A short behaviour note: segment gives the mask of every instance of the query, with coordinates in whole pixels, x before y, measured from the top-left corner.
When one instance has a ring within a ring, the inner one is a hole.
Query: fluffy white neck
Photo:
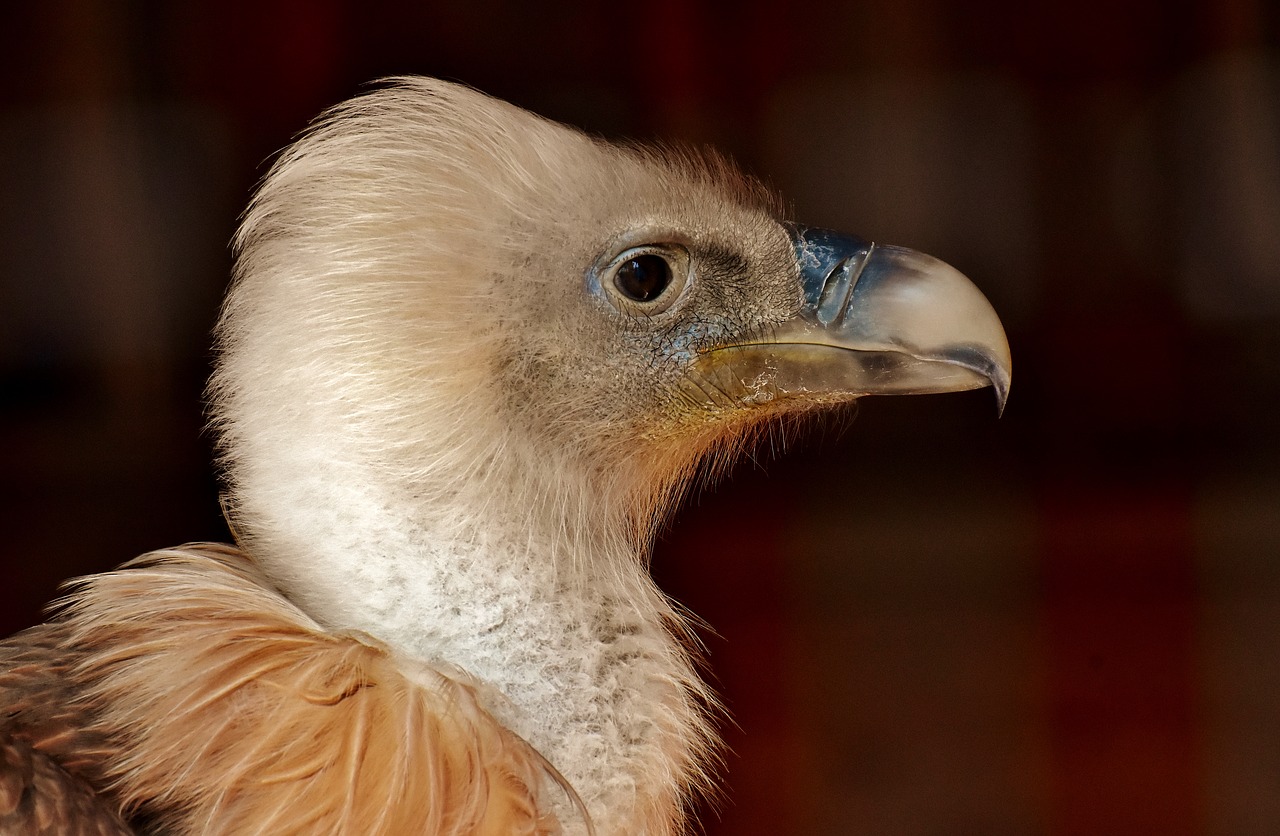
[[[701,689],[683,649],[667,629],[678,620],[625,536],[583,523],[553,503],[540,509],[526,496],[480,488],[453,497],[448,509],[416,507],[411,497],[378,492],[368,473],[351,473],[331,462],[312,462],[290,493],[308,498],[274,523],[274,536],[259,549],[264,566],[300,607],[331,629],[366,631],[398,650],[437,665],[457,667],[491,688],[488,709],[538,749],[569,781],[585,801],[600,834],[666,834],[690,782],[699,780],[696,761],[707,741]],[[566,806],[559,811],[570,832],[577,832],[579,817]],[[305,566],[286,559],[286,552],[307,554]],[[504,479],[480,483],[513,484]]]

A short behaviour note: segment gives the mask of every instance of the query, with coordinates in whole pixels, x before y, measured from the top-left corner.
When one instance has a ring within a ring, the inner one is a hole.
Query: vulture
[[[451,82],[393,78],[322,115],[269,169],[235,235],[235,272],[216,330],[217,360],[208,391],[233,545],[195,543],[142,555],[115,571],[74,580],[48,620],[0,642],[0,832],[10,834],[580,834],[658,836],[685,832],[691,802],[712,785],[717,755],[717,699],[699,677],[688,616],[656,587],[646,568],[655,530],[694,475],[715,470],[768,428],[872,394],[945,392],[992,386],[1002,407],[1012,374],[1008,342],[990,303],[961,273],[928,255],[792,222],[771,192],[713,153],[607,142]]]

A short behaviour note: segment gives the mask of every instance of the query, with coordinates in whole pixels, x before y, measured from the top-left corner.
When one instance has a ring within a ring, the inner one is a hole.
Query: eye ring
[[[615,308],[622,312],[638,316],[650,317],[667,310],[684,296],[690,282],[690,259],[687,249],[677,244],[661,243],[631,247],[618,254],[596,273],[593,283]]]

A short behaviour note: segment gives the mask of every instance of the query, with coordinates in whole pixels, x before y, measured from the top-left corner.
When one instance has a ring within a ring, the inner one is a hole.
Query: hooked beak
[[[700,355],[689,370],[686,394],[716,409],[801,397],[820,402],[876,394],[917,394],[957,391],[992,386],[1002,412],[1012,377],[1008,342],[998,316],[981,292],[961,273],[938,259],[904,248],[879,245],[829,230],[796,226],[790,229],[805,296],[800,312],[757,340],[717,348]]]

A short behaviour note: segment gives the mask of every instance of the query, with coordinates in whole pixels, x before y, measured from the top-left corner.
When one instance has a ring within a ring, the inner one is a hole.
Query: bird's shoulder
[[[555,833],[561,830],[546,795],[560,778],[539,754],[485,710],[477,687],[462,674],[403,657],[369,637],[328,632],[275,591],[245,554],[229,546],[199,544],[150,554],[121,570],[78,581],[57,628],[78,656],[72,677],[84,684],[81,699],[91,708],[90,729],[121,748],[104,770],[127,810],[141,810],[171,832],[378,833]]]

